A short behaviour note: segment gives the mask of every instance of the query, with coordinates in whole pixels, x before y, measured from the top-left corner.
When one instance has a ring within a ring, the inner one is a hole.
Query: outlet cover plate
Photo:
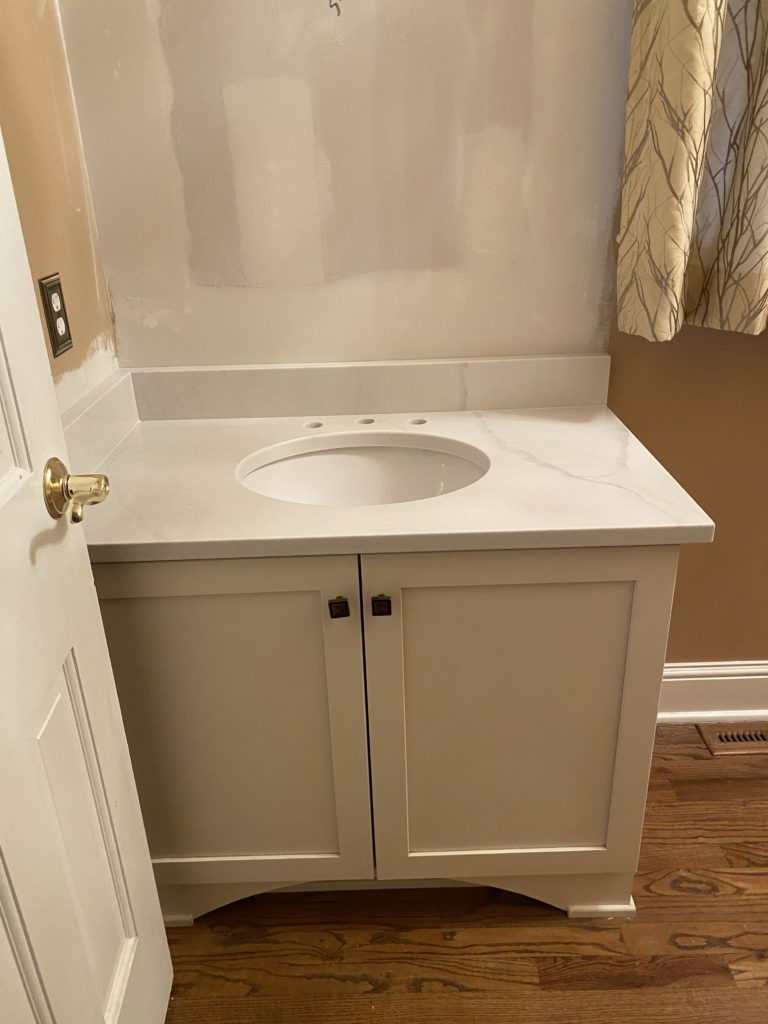
[[[38,280],[53,357],[56,358],[73,347],[73,342],[64,300],[60,276],[56,273]]]

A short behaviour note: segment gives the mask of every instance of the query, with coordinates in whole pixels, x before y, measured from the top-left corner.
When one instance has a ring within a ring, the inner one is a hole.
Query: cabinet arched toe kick
[[[450,887],[454,883],[460,886],[476,886],[496,888],[534,899],[566,911],[571,918],[630,917],[635,915],[635,906],[631,895],[633,874],[589,875],[512,876],[469,879],[423,880],[426,886]],[[264,893],[282,891],[326,891],[336,888],[353,889],[404,888],[413,887],[413,880],[382,882],[374,881],[352,883],[232,883],[159,886],[160,900],[167,926],[191,925],[195,918],[233,902]]]
[[[567,909],[571,916],[631,912],[631,877],[637,862],[677,558],[676,547],[632,547],[96,564],[94,569],[157,879],[178,914],[197,913],[259,891],[320,882],[460,879],[509,889]]]
[[[460,880],[476,885],[493,887],[532,898],[566,911],[569,918],[632,917],[637,913],[632,894],[633,873],[615,874],[556,875],[492,877]]]
[[[256,895],[285,888],[287,883],[270,883],[233,883],[182,885],[159,885],[158,888],[163,917],[167,927],[192,925],[194,919],[226,905]]]

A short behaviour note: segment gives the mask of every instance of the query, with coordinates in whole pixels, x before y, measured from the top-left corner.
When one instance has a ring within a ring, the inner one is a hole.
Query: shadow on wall
[[[485,180],[476,195],[467,195],[467,165],[492,168],[486,149],[496,147],[500,165],[520,171],[519,149],[528,118],[532,21],[531,0],[505,5],[449,0],[427,5],[398,0],[374,5],[366,17],[309,17],[306,0],[282,0],[278,15],[271,0],[161,0],[160,35],[173,93],[172,129],[183,185],[190,245],[190,271],[196,285],[242,287],[319,284],[366,272],[453,268],[465,261],[465,214],[488,194],[486,210],[505,208],[497,187],[518,192],[523,182]],[[515,235],[490,231],[484,243],[497,248]],[[510,60],[509,41],[515,39],[517,58]]]
[[[655,343],[614,331],[610,346],[612,361],[609,406],[705,509],[718,525],[714,545],[687,546],[682,551],[667,661],[763,660],[768,658],[768,339],[687,327],[671,342]]]

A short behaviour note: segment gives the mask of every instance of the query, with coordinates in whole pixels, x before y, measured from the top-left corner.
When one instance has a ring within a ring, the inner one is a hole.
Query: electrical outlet
[[[73,341],[71,335],[59,273],[39,279],[39,284],[52,351],[55,358],[73,347]]]

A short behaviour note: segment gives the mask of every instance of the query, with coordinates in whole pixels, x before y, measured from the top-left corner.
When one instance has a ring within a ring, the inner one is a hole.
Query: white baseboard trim
[[[719,662],[668,663],[664,670],[658,718],[658,723],[669,724],[728,721],[768,720],[768,661],[732,661]]]

